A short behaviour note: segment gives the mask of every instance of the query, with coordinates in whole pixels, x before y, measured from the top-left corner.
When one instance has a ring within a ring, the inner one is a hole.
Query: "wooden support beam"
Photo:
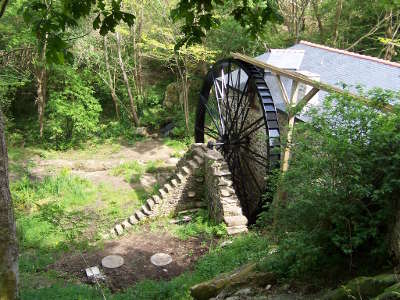
[[[346,95],[350,96],[356,100],[370,106],[370,100],[350,92],[344,90],[329,84],[313,80],[309,78],[302,74],[297,73],[293,71],[283,69],[266,63],[248,56],[242,54],[236,53],[232,53],[232,57],[239,60],[246,62],[253,65],[270,71],[278,75],[284,76],[311,86],[331,93],[337,93]],[[393,110],[393,106],[387,103],[381,110],[386,112],[390,112]]]
[[[300,112],[304,107],[319,91],[319,89],[314,87],[295,105],[297,106],[294,106],[291,112],[294,115]]]
[[[277,78],[278,85],[280,89],[282,96],[283,99],[286,104],[287,107],[291,106],[290,105],[290,103],[288,95],[286,91],[286,89],[281,79],[280,75],[276,75],[275,77]]]

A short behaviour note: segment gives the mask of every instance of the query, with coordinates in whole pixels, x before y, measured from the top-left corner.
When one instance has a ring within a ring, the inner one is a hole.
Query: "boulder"
[[[328,293],[322,298],[325,300],[343,300],[351,298],[359,299],[361,296],[361,299],[371,299],[383,293],[387,287],[392,286],[398,282],[397,276],[393,274],[383,274],[373,277],[359,277],[352,280],[347,283],[347,284]]]
[[[242,286],[252,285],[259,286],[265,286],[266,284],[275,282],[275,277],[273,273],[264,273],[256,271],[256,263],[251,263],[245,265],[238,269],[230,273],[222,274],[215,278],[205,282],[197,284],[190,289],[191,295],[194,299],[201,300],[209,299],[218,295],[222,290],[233,289]]]
[[[136,131],[136,134],[140,136],[147,137],[149,136],[149,134],[146,127],[137,127],[135,133]]]

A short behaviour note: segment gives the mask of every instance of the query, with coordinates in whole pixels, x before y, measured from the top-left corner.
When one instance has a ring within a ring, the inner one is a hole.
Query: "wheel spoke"
[[[240,144],[240,147],[247,151],[247,152],[244,152],[247,157],[248,155],[249,159],[253,160],[259,164],[260,165],[268,169],[268,162],[264,163],[263,160],[265,160],[265,158],[259,154],[255,152],[248,147],[247,147],[242,144]],[[249,153],[246,153],[249,152],[256,157],[250,157]],[[261,161],[257,160],[260,159],[261,159]]]
[[[244,129],[240,132],[244,133],[242,134],[245,135],[249,129],[253,130],[253,128],[252,127],[257,125],[258,127],[258,125],[261,121],[263,125],[265,124],[264,121],[264,117],[261,117],[249,125]]]
[[[246,159],[243,159],[242,157],[243,162],[251,176],[260,193],[261,194],[262,194],[262,190],[257,180],[257,179],[251,169],[247,163]]]
[[[239,142],[242,142],[252,134],[264,126],[266,125],[263,123],[261,123],[261,124],[254,128],[244,136],[241,136],[239,140]]]
[[[206,110],[214,124],[220,134],[218,134],[222,136],[221,131],[218,125],[218,121],[215,118],[211,110],[211,107],[208,106],[205,100],[206,99],[202,99],[205,98],[201,96],[202,100],[203,100],[203,104],[206,109]]]

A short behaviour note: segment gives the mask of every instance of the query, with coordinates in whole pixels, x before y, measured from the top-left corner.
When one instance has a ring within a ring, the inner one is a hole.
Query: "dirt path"
[[[196,260],[207,251],[208,246],[199,238],[193,238],[183,241],[172,236],[165,230],[151,231],[149,227],[143,227],[140,231],[132,233],[122,238],[106,242],[102,250],[92,252],[76,253],[68,254],[48,268],[58,271],[67,279],[76,278],[85,283],[88,283],[85,273],[85,269],[89,266],[99,266],[106,277],[106,284],[114,292],[128,287],[135,283],[145,279],[170,279],[191,268]],[[111,254],[121,255],[124,259],[124,265],[116,269],[108,269],[100,267],[102,258]],[[158,267],[151,264],[150,259],[152,255],[160,252],[166,253],[172,256],[173,261],[169,265],[162,267]]]
[[[127,182],[121,177],[114,176],[110,173],[113,168],[123,163],[135,161],[144,164],[150,161],[163,161],[166,168],[175,166],[178,160],[177,158],[171,157],[175,151],[171,148],[163,144],[162,140],[148,139],[150,140],[140,141],[131,146],[126,146],[118,145],[117,149],[111,147],[104,149],[90,151],[81,153],[71,151],[57,155],[57,157],[48,159],[43,159],[37,156],[33,160],[35,166],[31,169],[31,177],[40,179],[46,176],[53,175],[63,169],[66,168],[70,169],[72,174],[89,180],[96,184],[110,184],[114,187],[120,189],[128,189],[132,188],[131,184]],[[144,176],[141,185],[149,186],[160,180],[162,181],[163,174],[158,174],[159,176]]]

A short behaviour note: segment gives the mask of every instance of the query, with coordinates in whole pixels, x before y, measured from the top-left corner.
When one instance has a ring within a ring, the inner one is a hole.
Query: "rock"
[[[141,211],[137,210],[135,213],[135,215],[138,220],[142,220],[146,217]]]
[[[126,229],[132,227],[132,226],[126,219],[125,222],[124,220],[122,224],[123,228],[125,228]]]
[[[264,286],[268,283],[275,282],[275,278],[274,274],[270,273],[266,273],[256,272],[256,263],[252,263],[243,266],[240,268],[230,273],[222,274],[215,278],[205,282],[197,284],[190,289],[191,295],[194,299],[203,300],[208,299],[216,296],[223,290],[250,284],[258,286]]]
[[[102,260],[102,266],[106,268],[111,268],[111,269],[120,267],[121,266],[124,264],[124,258],[118,255],[110,255],[105,257]]]
[[[168,159],[167,164],[170,165],[174,165],[174,166],[178,163],[180,159],[176,157],[172,157]]]
[[[227,225],[228,227],[237,226],[247,225],[248,221],[246,217],[242,215],[238,215],[240,216],[226,216],[224,217],[224,221]]]
[[[85,269],[86,275],[91,282],[95,282],[99,280],[103,280],[107,279],[105,277],[100,271],[98,267],[99,266],[95,266],[93,267],[92,267]]]
[[[129,217],[128,220],[131,225],[134,225],[139,222],[137,218],[135,218],[137,217],[133,215]]]
[[[247,288],[239,290],[233,295],[241,296],[244,295],[242,296],[248,295],[252,292],[251,289],[252,288]]]
[[[226,247],[226,246],[231,244],[234,242],[231,240],[227,240],[223,242],[219,245],[222,247]]]
[[[122,228],[121,224],[117,224],[114,228],[116,233],[118,234],[116,235],[122,235],[123,231],[123,226]]]
[[[173,129],[176,126],[172,123],[168,123],[168,124],[161,128],[160,131],[161,135],[164,137],[168,137],[170,133]]]
[[[352,280],[347,283],[347,284],[328,293],[322,298],[325,300],[342,300],[348,299],[352,296],[358,298],[367,299],[371,299],[383,293],[387,287],[392,286],[398,282],[396,275],[392,274],[383,274],[373,277],[359,277]]]
[[[221,195],[224,197],[228,197],[232,194],[231,193],[230,191],[226,189],[222,189],[221,191]]]
[[[149,136],[149,132],[148,134],[146,127],[136,127],[136,131],[135,129],[136,134],[140,136],[147,137]]]
[[[172,261],[172,257],[169,255],[165,253],[155,253],[150,259],[150,260],[153,265],[160,266],[164,266],[170,264]]]
[[[228,235],[233,235],[246,232],[248,231],[247,226],[230,226],[232,227],[227,227],[227,231]]]
[[[194,198],[196,195],[197,194],[193,191],[189,191],[188,193],[188,197],[190,198]]]

